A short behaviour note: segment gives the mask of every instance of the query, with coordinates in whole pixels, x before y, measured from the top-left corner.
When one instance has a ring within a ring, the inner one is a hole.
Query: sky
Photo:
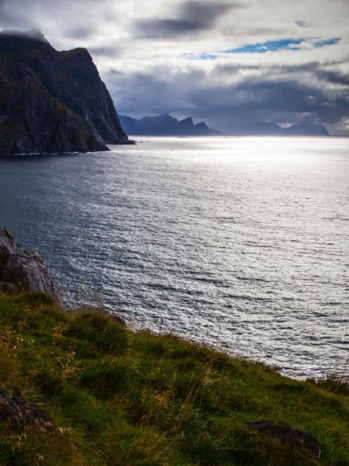
[[[0,0],[0,29],[24,29],[39,28],[53,47],[60,51],[85,46],[90,52],[115,103],[118,113],[136,117],[168,113],[177,118],[192,116],[195,122],[203,120],[212,127],[228,133],[242,125],[261,122],[274,122],[284,127],[297,123],[319,123],[324,125],[331,134],[349,134],[349,0],[77,0]]]

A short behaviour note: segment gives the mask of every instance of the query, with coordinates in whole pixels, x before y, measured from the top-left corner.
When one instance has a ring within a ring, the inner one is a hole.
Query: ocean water
[[[169,332],[222,349],[232,354],[264,362],[293,377],[319,376],[343,368],[348,361],[349,331],[349,139],[340,138],[139,138],[136,146],[111,146],[112,152],[51,156],[25,156],[0,159],[0,223],[12,231],[18,243],[39,253],[62,291],[68,307],[84,303],[99,303],[119,314],[135,329],[149,328],[155,332]]]

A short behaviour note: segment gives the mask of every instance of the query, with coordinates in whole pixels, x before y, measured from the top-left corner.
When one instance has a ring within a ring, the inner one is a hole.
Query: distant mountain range
[[[229,134],[231,135],[252,136],[258,136],[262,135],[269,136],[330,136],[327,130],[322,124],[308,123],[304,123],[294,124],[288,127],[284,128],[273,122],[243,122],[235,124]]]
[[[202,122],[195,125],[191,117],[179,120],[167,114],[163,114],[155,117],[146,116],[140,119],[137,119],[124,115],[119,116],[121,124],[125,132],[130,135],[167,136],[222,136],[224,133],[209,128],[206,123]],[[270,136],[328,136],[329,134],[325,127],[319,124],[306,123],[296,124],[283,128],[272,122],[242,122],[235,125],[228,134],[238,136],[257,136],[261,135]]]
[[[123,129],[127,134],[132,135],[165,136],[213,136],[222,135],[223,133],[209,128],[203,121],[195,125],[191,117],[179,120],[167,114],[152,117],[146,116],[141,119],[137,119],[124,115],[118,115]]]

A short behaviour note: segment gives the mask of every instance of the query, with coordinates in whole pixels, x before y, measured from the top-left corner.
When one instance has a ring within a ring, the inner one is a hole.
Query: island
[[[156,136],[219,136],[224,134],[220,132],[209,128],[205,122],[194,124],[192,117],[188,117],[181,120],[175,118],[168,114],[164,114],[156,116],[146,116],[140,119],[133,118],[126,115],[120,115],[120,119],[122,126],[127,133],[133,135]]]

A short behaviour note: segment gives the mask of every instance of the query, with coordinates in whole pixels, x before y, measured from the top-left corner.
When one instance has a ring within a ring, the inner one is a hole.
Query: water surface
[[[263,361],[294,377],[317,376],[343,365],[348,356],[349,236],[349,139],[339,138],[141,138],[136,146],[114,146],[112,152],[55,156],[37,156],[0,159],[0,222],[12,231],[19,243],[36,251],[41,255],[70,305],[96,301],[118,312],[136,328],[150,328],[156,331],[171,332],[224,349],[230,353]]]

